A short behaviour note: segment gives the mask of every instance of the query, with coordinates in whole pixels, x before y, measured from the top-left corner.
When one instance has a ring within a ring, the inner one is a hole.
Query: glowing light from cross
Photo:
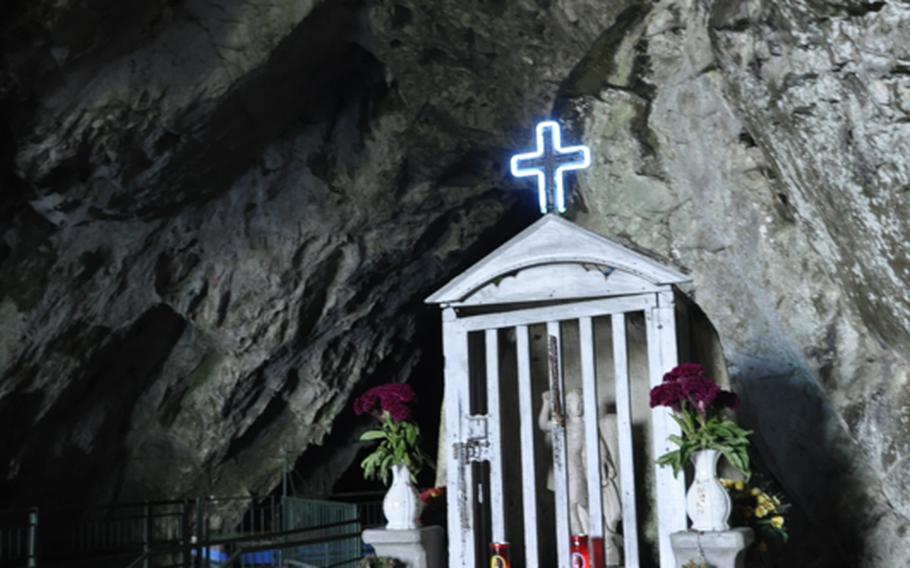
[[[564,172],[590,167],[590,149],[583,145],[562,147],[560,125],[555,121],[542,121],[536,127],[536,150],[515,155],[511,160],[511,173],[517,177],[537,176],[540,208],[543,214],[547,214],[551,202],[559,213],[564,213],[566,209],[565,203]]]

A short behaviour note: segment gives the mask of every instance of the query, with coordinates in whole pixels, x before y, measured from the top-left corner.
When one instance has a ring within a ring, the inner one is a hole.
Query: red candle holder
[[[590,555],[589,539],[587,535],[571,535],[570,560],[569,564],[570,568],[591,568]]]
[[[508,543],[494,543],[496,542],[490,544],[490,568],[510,568],[510,557],[509,553],[510,547]]]

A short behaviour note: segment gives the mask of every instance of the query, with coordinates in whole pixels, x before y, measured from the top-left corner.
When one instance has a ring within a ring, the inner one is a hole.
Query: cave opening
[[[528,125],[556,119],[592,149],[592,167],[579,177],[568,212],[578,225],[671,260],[698,281],[693,310],[711,316],[692,356],[743,398],[736,421],[755,431],[752,446],[794,505],[787,523],[793,540],[776,566],[910,566],[905,534],[910,526],[910,305],[906,243],[910,236],[908,4],[878,0],[537,2],[376,0],[253,2],[246,0],[7,0],[0,7],[0,505],[25,531],[29,508],[40,507],[42,524],[81,508],[173,499],[186,521],[210,495],[264,502],[283,493],[322,498],[383,491],[381,484],[362,481],[359,435],[370,423],[352,414],[351,402],[370,387],[391,381],[415,387],[425,452],[435,461],[443,375],[439,315],[423,298],[532,222],[538,215],[533,188],[510,178],[506,155],[526,147]],[[418,485],[437,483],[427,467]]]

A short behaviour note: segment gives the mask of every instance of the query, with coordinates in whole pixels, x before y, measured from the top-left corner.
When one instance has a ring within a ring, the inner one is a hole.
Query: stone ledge
[[[742,568],[746,549],[754,541],[754,534],[751,528],[735,528],[728,531],[707,532],[687,531],[676,532],[671,535],[671,541],[676,561],[677,568],[681,568],[687,563],[701,558],[715,568]]]
[[[444,554],[445,532],[441,526],[432,526],[409,530],[368,529],[363,531],[362,538],[364,543],[372,545],[378,556],[395,558],[405,563],[408,568],[437,568],[445,565]]]

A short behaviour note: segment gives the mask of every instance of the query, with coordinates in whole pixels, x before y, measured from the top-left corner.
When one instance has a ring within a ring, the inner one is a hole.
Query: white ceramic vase
[[[718,450],[709,449],[696,451],[691,458],[694,465],[694,479],[686,495],[687,513],[692,522],[692,530],[699,531],[724,531],[729,529],[728,521],[732,508],[730,496],[721,484],[717,476],[717,464],[721,454]]]
[[[386,529],[391,530],[411,530],[419,527],[419,516],[421,509],[421,503],[417,492],[410,479],[410,473],[405,465],[392,465],[393,481],[383,500],[383,512],[387,520]]]

